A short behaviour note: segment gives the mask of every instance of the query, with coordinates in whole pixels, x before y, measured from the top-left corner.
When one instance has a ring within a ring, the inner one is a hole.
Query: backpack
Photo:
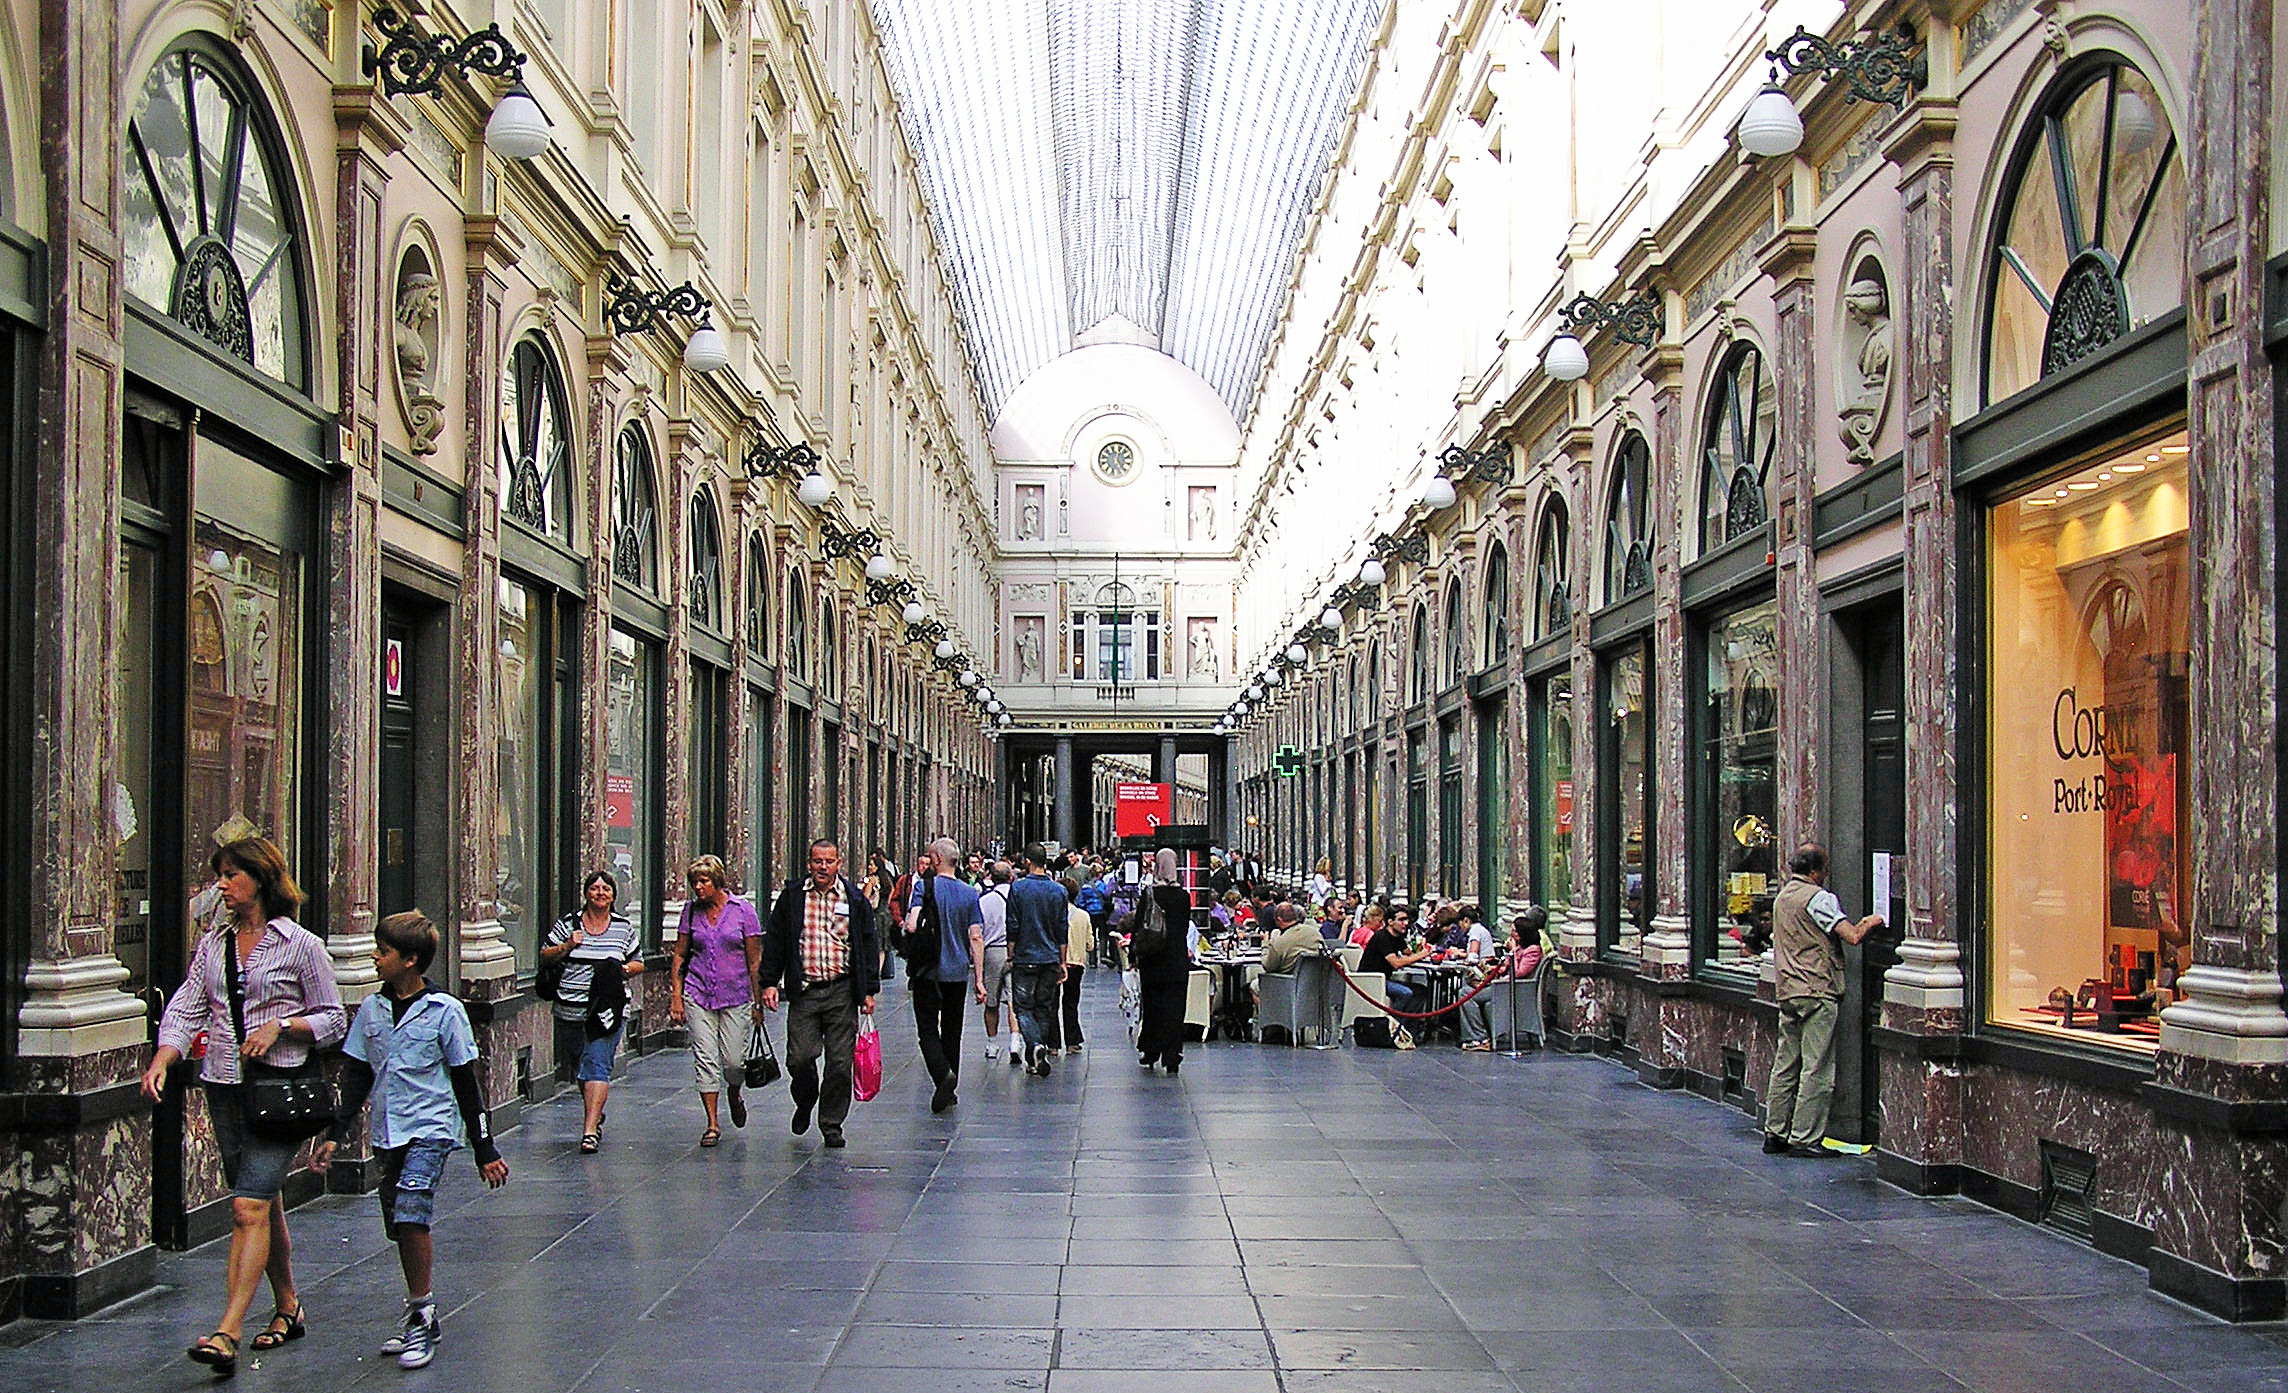
[[[1083,884],[1077,893],[1075,899],[1076,905],[1093,919],[1103,915],[1110,906],[1101,886],[1093,882]]]
[[[909,918],[909,926],[903,934],[900,949],[911,970],[935,970],[939,962],[942,938],[939,912],[934,891],[934,877],[924,880],[921,906]]]
[[[1142,895],[1137,914],[1130,947],[1131,961],[1139,963],[1158,957],[1166,948],[1168,932],[1165,913],[1160,907],[1155,895],[1148,891]]]

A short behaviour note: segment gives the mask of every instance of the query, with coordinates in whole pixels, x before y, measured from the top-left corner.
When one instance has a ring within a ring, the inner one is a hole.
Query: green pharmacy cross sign
[[[1293,744],[1281,744],[1275,753],[1271,762],[1274,769],[1283,777],[1292,778],[1300,774],[1305,766],[1301,752]]]

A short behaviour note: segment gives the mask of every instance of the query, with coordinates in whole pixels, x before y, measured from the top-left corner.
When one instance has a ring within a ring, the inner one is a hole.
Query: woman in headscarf
[[[1188,945],[1191,898],[1179,882],[1177,855],[1165,847],[1156,854],[1151,885],[1123,927],[1130,936],[1130,959],[1139,977],[1139,1065],[1148,1070],[1160,1062],[1172,1076],[1180,1069],[1185,1026],[1184,1017],[1191,967]]]

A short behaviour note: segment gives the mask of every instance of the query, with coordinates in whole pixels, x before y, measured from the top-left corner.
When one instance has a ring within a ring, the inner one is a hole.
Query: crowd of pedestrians
[[[1132,973],[1139,1066],[1177,1075],[1183,1062],[1189,978],[1202,952],[1245,936],[1260,943],[1264,971],[1281,972],[1328,944],[1361,943],[1364,969],[1389,975],[1426,958],[1461,956],[1524,979],[1544,949],[1538,909],[1513,923],[1504,952],[1470,905],[1435,906],[1417,934],[1414,906],[1365,902],[1336,888],[1325,860],[1289,899],[1273,895],[1259,861],[1241,851],[1209,861],[1204,896],[1182,883],[1174,850],[1141,864],[1028,845],[1002,861],[941,837],[904,866],[879,853],[847,869],[843,847],[823,837],[809,845],[805,870],[765,901],[739,892],[723,859],[703,854],[685,867],[687,892],[667,951],[667,1017],[687,1038],[707,1149],[750,1119],[743,1083],[782,1008],[792,1133],[841,1149],[861,1081],[860,1031],[902,962],[933,1114],[958,1106],[965,1019],[978,1010],[987,1064],[1003,1056],[1036,1078],[1084,1049],[1080,985],[1093,966]],[[308,1335],[280,1193],[304,1144],[321,1171],[363,1125],[376,1157],[382,1224],[401,1255],[406,1304],[382,1349],[408,1368],[429,1363],[440,1339],[431,1230],[448,1157],[466,1146],[484,1185],[503,1185],[508,1172],[488,1134],[468,1011],[425,979],[440,936],[419,912],[390,916],[376,928],[373,961],[382,988],[350,1016],[323,944],[293,921],[302,898],[278,846],[254,836],[227,843],[213,857],[215,915],[164,1013],[142,1090],[156,1101],[170,1085],[171,1066],[194,1058],[233,1201],[221,1317],[186,1353],[219,1374],[235,1372],[250,1308],[267,1278],[273,1311],[246,1346],[271,1351]],[[535,990],[551,1002],[558,1066],[580,1092],[580,1153],[601,1150],[613,1072],[645,965],[641,931],[621,909],[616,875],[597,869],[541,941]],[[1819,1017],[1805,1010],[1803,1088],[1785,1144],[1814,1129],[1819,1098]],[[1831,904],[1807,890],[1804,937],[1830,930]],[[1482,1008],[1462,1013],[1465,1048],[1486,1048],[1491,1028]],[[321,1082],[315,1059],[337,1044],[345,1057],[338,1093]],[[1388,979],[1392,1008],[1419,1005],[1397,980]]]

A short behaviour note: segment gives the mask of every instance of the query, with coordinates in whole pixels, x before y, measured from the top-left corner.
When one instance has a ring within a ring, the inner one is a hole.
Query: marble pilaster
[[[462,361],[466,481],[462,582],[456,619],[461,673],[458,727],[460,776],[454,826],[459,858],[459,994],[472,1000],[497,1001],[513,993],[517,972],[514,946],[507,942],[495,907],[499,880],[497,730],[500,676],[498,650],[500,503],[496,459],[506,270],[515,263],[519,241],[494,213],[473,213],[464,218],[468,278]],[[506,1099],[494,1094],[487,1100],[496,1105]]]

